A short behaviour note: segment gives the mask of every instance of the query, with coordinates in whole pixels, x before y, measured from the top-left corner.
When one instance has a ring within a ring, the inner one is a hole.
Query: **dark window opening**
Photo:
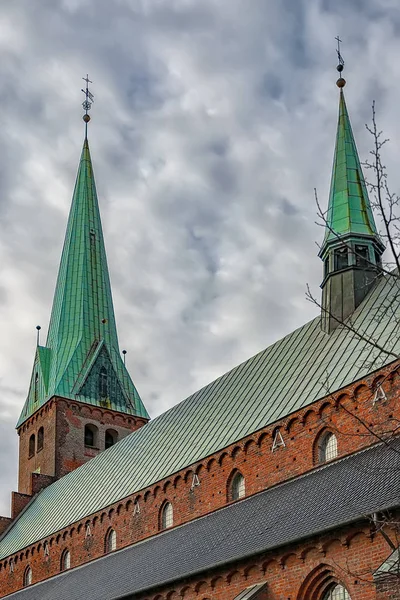
[[[108,376],[107,371],[105,367],[102,367],[100,371],[99,378],[99,392],[100,398],[106,398],[109,396],[108,389]]]
[[[375,261],[377,266],[380,267],[381,267],[381,257],[379,253],[375,250]]]
[[[362,246],[356,245],[355,248],[356,262],[356,266],[363,268],[367,267],[369,262],[369,258],[368,247],[366,246]]]
[[[334,270],[337,271],[347,268],[349,266],[348,257],[348,249],[346,248],[339,248],[334,251]]]
[[[44,431],[43,427],[39,427],[41,428],[38,430],[37,445],[37,451],[39,451],[43,449],[44,443]]]
[[[85,426],[84,438],[84,442],[86,447],[97,447],[97,428],[93,425],[89,424]]]
[[[33,433],[30,437],[29,442],[29,458],[33,457],[35,453],[35,436]]]
[[[114,445],[117,441],[118,435],[116,431],[112,430],[107,430],[105,434],[105,449],[107,449]]]
[[[329,273],[329,258],[327,258],[324,263],[324,277],[328,277],[327,276]]]
[[[35,404],[38,400],[38,384],[39,376],[37,372],[36,372],[35,376],[34,385],[34,402]]]

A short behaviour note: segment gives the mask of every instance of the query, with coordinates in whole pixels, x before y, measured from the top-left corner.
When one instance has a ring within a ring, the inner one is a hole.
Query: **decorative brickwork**
[[[81,465],[105,449],[105,431],[110,428],[117,433],[117,438],[121,439],[144,424],[146,420],[108,409],[100,408],[61,398],[54,398],[29,418],[18,431],[20,437],[19,458],[19,492],[30,495],[37,492],[38,488],[32,489],[32,473],[49,476],[47,485],[54,479],[58,479]],[[85,447],[84,430],[86,424],[93,424],[98,430],[98,444],[94,447]],[[37,448],[38,432],[43,427],[43,448]],[[34,453],[30,452],[30,441],[33,435],[35,440]],[[41,486],[45,482],[42,477]]]
[[[339,458],[379,441],[369,429],[379,435],[400,417],[400,376],[394,364],[364,381],[359,382],[243,439],[165,479],[58,532],[45,540],[41,540],[13,556],[13,572],[10,574],[10,558],[0,563],[0,588],[2,596],[20,588],[26,565],[32,566],[33,583],[59,573],[62,552],[67,548],[71,554],[71,568],[104,555],[106,533],[112,527],[116,532],[117,550],[158,533],[160,509],[167,500],[172,503],[174,514],[174,527],[223,507],[227,501],[227,491],[232,473],[237,470],[244,475],[246,497],[311,470],[316,466],[315,444],[321,433],[328,428],[337,436]],[[327,564],[332,567],[334,560],[350,560],[355,573],[360,573],[368,567],[371,573],[388,557],[390,549],[381,535],[372,535],[364,524],[354,540],[352,528],[337,533],[337,541],[333,543],[331,534],[315,541],[309,540],[296,548],[285,550],[291,557],[277,559],[278,553],[272,557],[279,567],[269,575],[269,582],[276,579],[277,592],[269,598],[298,598],[282,592],[285,580],[294,589],[293,577],[299,587],[317,564],[325,563],[322,558],[331,557]],[[84,423],[96,422],[101,432],[111,425],[118,431],[119,419],[129,418],[105,411],[102,415],[99,408],[81,406],[59,398],[43,417],[55,410],[56,404],[64,434],[58,439],[67,447],[66,456],[82,440]],[[231,587],[234,578],[230,578],[228,596],[227,579],[221,589],[215,588],[215,593],[201,596],[192,595],[187,598],[231,600],[236,596],[230,591],[245,587],[246,577],[240,575],[237,587]],[[348,584],[355,597],[365,600],[375,597],[361,581]],[[378,382],[383,386],[387,400],[373,404],[374,391]],[[284,444],[274,444],[278,427]],[[193,475],[197,475],[199,485],[193,486]],[[308,551],[310,544],[316,548],[314,554]],[[258,578],[263,567],[258,565]]]

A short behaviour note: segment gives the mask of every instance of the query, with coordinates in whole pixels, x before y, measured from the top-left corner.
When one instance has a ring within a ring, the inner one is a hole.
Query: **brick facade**
[[[32,486],[31,473],[36,472],[58,479],[86,462],[105,449],[105,434],[107,430],[115,432],[117,439],[121,439],[144,424],[146,420],[107,409],[100,408],[61,398],[54,398],[33,415],[18,429],[19,439],[19,493],[32,495]],[[85,425],[93,425],[98,432],[93,447],[85,446],[84,436]],[[40,429],[43,433],[43,448],[38,447]]]
[[[105,537],[110,528],[116,529],[118,548],[122,548],[159,532],[160,512],[166,500],[171,502],[174,510],[174,527],[222,507],[230,501],[229,484],[233,472],[239,471],[245,477],[246,497],[316,468],[318,462],[317,451],[319,438],[327,430],[334,432],[338,440],[339,457],[378,442],[378,436],[396,426],[396,419],[400,419],[400,374],[393,364],[365,380],[327,397],[265,428],[157,483],[72,525],[0,562],[0,597],[21,588],[25,568],[31,565],[34,583],[59,573],[62,553],[67,547],[71,554],[71,568],[104,555]],[[190,594],[183,598],[231,600],[245,587],[268,576],[268,599],[281,600],[307,598],[313,584],[323,586],[322,580],[334,565],[342,564],[344,582],[352,595],[352,600],[376,598],[375,586],[372,582],[372,574],[391,552],[382,535],[374,533],[367,522],[354,529],[350,528],[301,544],[295,548],[287,548],[266,557],[258,557],[251,570],[242,564],[233,574],[219,572],[200,585],[189,582]],[[128,432],[112,413],[58,399],[26,427],[24,440],[55,414],[62,451],[58,469],[60,474],[80,444],[81,454],[76,454],[83,463],[86,458],[83,441],[84,423],[97,422],[101,434],[110,425]],[[373,399],[378,383],[385,390],[386,400],[374,403]],[[172,590],[164,590],[160,598],[170,600]],[[330,580],[340,579],[336,565]],[[50,458],[57,452],[43,447]],[[327,565],[324,572],[314,571],[322,565]],[[200,485],[193,486],[195,473]],[[348,571],[358,575],[352,578],[347,577]],[[366,571],[369,579],[364,581]]]

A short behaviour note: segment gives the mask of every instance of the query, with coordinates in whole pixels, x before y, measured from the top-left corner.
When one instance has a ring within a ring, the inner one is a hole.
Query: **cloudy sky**
[[[346,97],[362,159],[371,145],[363,124],[369,119],[371,101],[376,98],[380,124],[392,141],[386,159],[395,189],[399,189],[400,11],[397,0],[62,0],[2,0],[0,10],[0,514],[9,515],[10,489],[16,489],[18,439],[14,427],[26,396],[35,349],[35,325],[40,324],[45,339],[60,254],[83,136],[81,78],[89,72],[95,97],[90,128],[90,140],[109,261],[121,347],[126,348],[129,370],[152,417],[316,315],[316,309],[305,301],[306,282],[317,294],[322,271],[316,247],[323,233],[315,223],[313,188],[317,186],[322,205],[327,203],[337,115],[335,36],[339,33],[344,42]]]

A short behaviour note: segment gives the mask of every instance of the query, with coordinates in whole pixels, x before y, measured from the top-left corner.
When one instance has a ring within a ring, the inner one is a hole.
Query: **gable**
[[[98,398],[99,405],[103,407],[112,408],[123,411],[127,403],[127,399],[124,393],[118,377],[114,369],[105,346],[103,345],[92,366],[84,382],[79,391],[79,395],[85,398]]]

